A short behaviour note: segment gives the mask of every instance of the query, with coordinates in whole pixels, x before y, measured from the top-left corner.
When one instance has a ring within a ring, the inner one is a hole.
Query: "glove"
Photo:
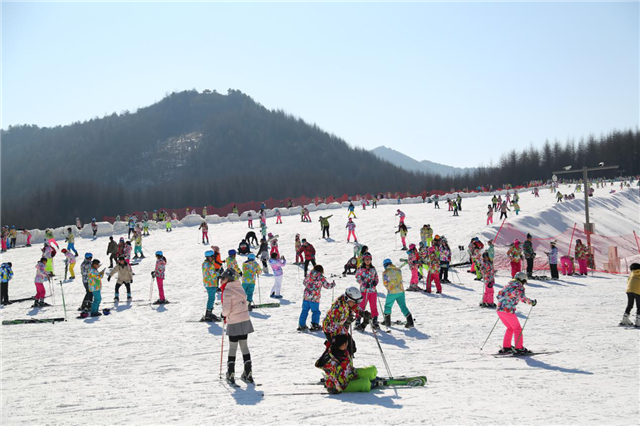
[[[111,277],[109,276],[107,279],[107,281],[110,281]]]
[[[155,271],[154,270],[153,272],[152,270],[151,275],[154,279],[156,275]]]
[[[372,316],[370,312],[368,311],[364,311],[364,314],[363,312],[362,317],[366,320],[371,320]]]
[[[486,286],[489,288],[493,288],[493,283],[491,283]]]
[[[532,306],[536,306],[537,304],[537,300],[535,299],[533,300],[532,300],[531,304]]]
[[[355,319],[355,315],[351,313],[345,322],[345,327],[349,327],[353,322]]]

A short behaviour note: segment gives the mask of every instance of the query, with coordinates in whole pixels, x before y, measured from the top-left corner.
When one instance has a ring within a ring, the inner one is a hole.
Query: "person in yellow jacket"
[[[406,300],[405,293],[402,281],[402,274],[399,268],[394,265],[390,259],[384,259],[383,264],[384,269],[383,276],[383,283],[388,292],[384,308],[384,324],[389,328],[391,324],[391,312],[394,303],[397,303],[402,313],[406,318],[406,322],[405,327],[410,328],[414,326],[413,319],[411,314],[406,305]]]
[[[622,321],[619,325],[626,326],[631,326],[635,324],[629,318],[635,300],[636,312],[636,318],[635,327],[640,327],[640,263],[633,263],[630,267],[630,275],[628,279],[626,292],[628,301]]]

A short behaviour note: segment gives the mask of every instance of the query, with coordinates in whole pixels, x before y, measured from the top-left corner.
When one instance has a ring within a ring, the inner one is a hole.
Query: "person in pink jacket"
[[[169,301],[165,299],[164,289],[163,287],[165,275],[166,264],[167,260],[163,255],[163,251],[157,251],[155,254],[157,259],[154,271],[151,272],[152,277],[155,278],[159,292],[159,299],[153,303],[157,305],[169,303]]]
[[[348,230],[348,235],[347,242],[350,242],[350,238],[353,237],[355,242],[357,242],[358,241],[356,236],[355,233],[356,224],[354,223],[352,218],[349,218],[346,227]]]
[[[224,288],[222,295],[222,314],[227,326],[227,334],[229,338],[229,345],[226,378],[228,382],[235,383],[235,365],[237,348],[239,345],[243,356],[244,366],[244,370],[240,378],[247,382],[253,383],[252,368],[251,358],[247,342],[248,334],[254,331],[249,315],[247,297],[240,281],[237,280],[236,271],[229,267],[220,277],[219,281],[221,288]]]
[[[33,307],[42,307],[47,306],[44,301],[46,294],[44,283],[45,280],[49,279],[49,274],[45,269],[45,265],[47,261],[46,257],[42,257],[36,266],[36,274],[35,278],[36,294],[34,298],[35,299]]]

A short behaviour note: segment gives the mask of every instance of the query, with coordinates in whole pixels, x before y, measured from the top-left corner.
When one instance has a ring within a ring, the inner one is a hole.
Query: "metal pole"
[[[488,340],[490,336],[493,332],[497,324],[500,319],[499,317],[494,324],[494,325],[491,330],[482,346],[481,346],[480,350],[482,351]]]
[[[587,238],[587,245],[590,254],[591,250],[590,225],[590,221],[589,216],[588,184],[587,167],[585,166],[582,171],[583,171],[583,184],[584,188],[585,206],[585,216],[586,220],[585,224],[586,228],[585,230]]]

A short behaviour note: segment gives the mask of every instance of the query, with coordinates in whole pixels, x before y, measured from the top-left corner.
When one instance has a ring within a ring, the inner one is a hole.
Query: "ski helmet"
[[[524,272],[519,272],[515,274],[514,279],[521,282],[523,284],[527,282],[527,278],[528,278],[527,274]]]
[[[367,252],[365,252],[362,256],[363,260],[367,259],[372,260],[372,256],[371,253]]]
[[[236,271],[232,268],[228,268],[220,275],[220,279],[226,278],[230,281],[234,281],[236,277]]]
[[[163,252],[161,251],[156,251],[155,254],[157,256],[163,256]]]
[[[416,248],[416,245],[414,244],[410,244],[409,249],[412,250]]]
[[[228,251],[228,255],[230,256],[234,256],[236,255],[236,251],[233,249],[232,249]]]
[[[362,295],[360,291],[357,287],[350,287],[346,289],[345,294],[348,300],[352,301],[356,303],[360,303],[362,300]]]
[[[93,257],[92,253],[89,253],[89,252],[85,254],[85,259],[91,259]]]
[[[386,269],[387,266],[392,264],[392,263],[391,259],[387,258],[388,259],[384,259],[383,263],[383,267],[385,267]]]
[[[215,254],[213,250],[209,250],[205,252],[205,257],[213,257]]]
[[[248,255],[248,260],[255,260],[255,254],[252,253]]]

